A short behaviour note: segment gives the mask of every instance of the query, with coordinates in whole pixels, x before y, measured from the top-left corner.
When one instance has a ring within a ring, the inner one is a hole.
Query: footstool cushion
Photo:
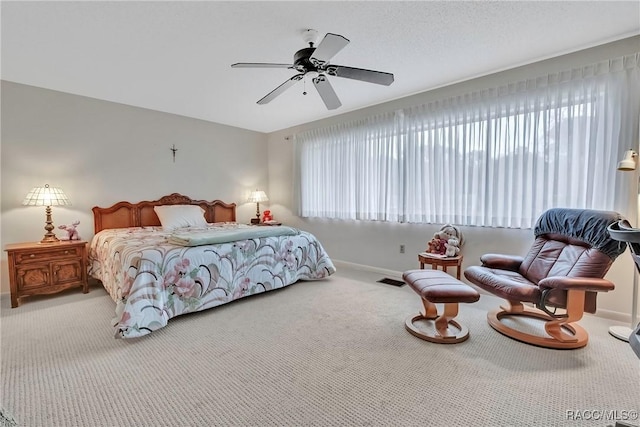
[[[418,269],[404,272],[403,277],[404,281],[417,293],[422,297],[434,303],[472,303],[478,301],[480,296],[478,292],[470,286],[454,278],[445,272],[437,270],[426,270]]]
[[[457,323],[454,319],[458,312],[458,303],[472,303],[478,301],[480,297],[479,293],[472,287],[456,279],[442,271],[417,269],[403,272],[403,280],[421,297],[425,311],[416,316],[411,316],[406,319],[405,325],[408,331],[419,338],[432,342],[445,343],[455,343],[465,341],[469,336],[468,328]],[[434,320],[434,331],[426,331],[418,329],[413,322],[421,319]],[[442,315],[437,313],[436,303],[444,303],[444,309]]]

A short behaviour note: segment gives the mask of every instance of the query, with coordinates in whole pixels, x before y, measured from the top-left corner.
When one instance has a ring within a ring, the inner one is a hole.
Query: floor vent
[[[377,281],[377,282],[395,286],[399,287],[405,285],[405,282],[400,280],[397,280],[389,278],[384,278],[382,279]]]

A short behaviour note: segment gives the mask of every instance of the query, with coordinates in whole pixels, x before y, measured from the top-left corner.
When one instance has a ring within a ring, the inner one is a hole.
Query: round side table
[[[459,255],[454,257],[446,257],[442,258],[440,257],[430,256],[426,253],[419,253],[418,256],[418,260],[420,264],[420,268],[424,270],[425,264],[430,265],[432,269],[437,270],[439,266],[446,273],[448,267],[457,267],[456,279],[460,280],[461,274],[461,267],[463,259],[463,255]]]

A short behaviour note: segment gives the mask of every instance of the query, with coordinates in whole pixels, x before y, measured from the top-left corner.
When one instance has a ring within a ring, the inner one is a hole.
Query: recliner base
[[[511,311],[503,308],[492,311],[487,314],[487,318],[488,322],[492,328],[504,335],[515,340],[534,345],[547,348],[560,349],[574,349],[586,346],[588,341],[588,333],[582,327],[575,323],[561,323],[559,327],[570,334],[562,333],[566,338],[560,339],[551,336],[545,337],[531,334],[517,330],[504,324],[501,319],[508,316],[520,316],[543,320],[546,322],[558,321],[540,310],[523,307],[523,311]]]

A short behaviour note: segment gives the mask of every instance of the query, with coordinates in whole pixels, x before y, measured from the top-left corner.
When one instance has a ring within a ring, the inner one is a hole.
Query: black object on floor
[[[377,282],[391,285],[399,287],[405,285],[405,282],[403,281],[387,278],[384,278],[382,279],[377,281]]]

